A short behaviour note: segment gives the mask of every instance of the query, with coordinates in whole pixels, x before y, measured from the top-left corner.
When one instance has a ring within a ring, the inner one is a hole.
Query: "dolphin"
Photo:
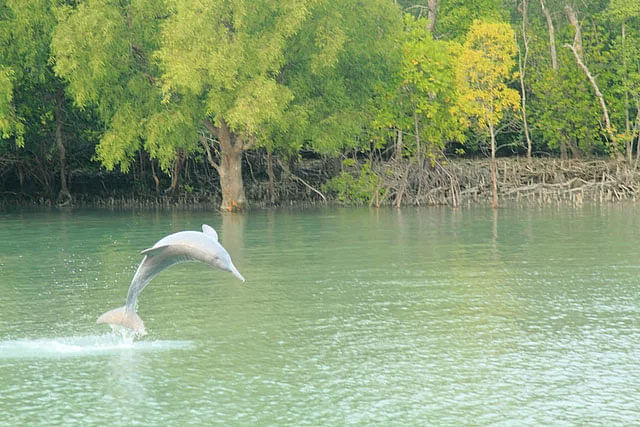
[[[202,224],[202,232],[194,231],[183,231],[168,235],[157,242],[152,247],[141,252],[144,256],[134,275],[128,291],[127,298],[125,306],[114,309],[103,314],[97,319],[97,323],[104,323],[123,326],[134,331],[141,336],[146,334],[143,322],[136,310],[137,297],[144,288],[157,274],[175,264],[183,262],[197,261],[219,269],[233,273],[236,277],[244,282],[245,280],[233,264],[229,254],[219,242],[217,232],[210,226]]]

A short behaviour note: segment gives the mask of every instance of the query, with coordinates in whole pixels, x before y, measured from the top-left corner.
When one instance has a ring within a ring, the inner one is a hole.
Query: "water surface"
[[[0,425],[67,424],[266,424],[359,425],[454,424],[631,424],[640,421],[640,334],[639,259],[640,211],[631,205],[574,209],[406,209],[402,210],[324,209],[305,211],[261,211],[242,216],[223,216],[208,212],[56,210],[0,213]],[[141,251],[169,232],[199,228],[202,223],[213,225],[247,283],[242,283],[229,274],[192,263],[175,266],[156,277],[140,296],[139,311],[150,334],[137,340],[94,323],[100,313],[122,305]]]

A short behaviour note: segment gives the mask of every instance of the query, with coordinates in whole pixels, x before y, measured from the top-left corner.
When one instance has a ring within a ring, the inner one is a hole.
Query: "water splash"
[[[134,341],[135,335],[127,332],[115,329],[112,333],[102,335],[84,336],[58,337],[52,338],[24,339],[0,341],[0,359],[25,358],[53,358],[80,357],[115,354],[126,352],[153,352],[188,349],[193,347],[193,343],[189,341],[170,340]]]
[[[111,334],[115,336],[119,337],[124,341],[133,343],[136,338],[140,338],[146,334],[146,332],[142,334],[128,328],[124,327],[120,325],[108,324],[111,328]]]

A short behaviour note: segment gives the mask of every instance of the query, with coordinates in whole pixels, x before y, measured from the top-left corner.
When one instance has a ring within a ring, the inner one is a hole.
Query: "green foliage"
[[[455,78],[455,65],[458,59],[457,54],[459,47],[458,43],[435,40],[427,29],[427,19],[415,19],[408,14],[405,18],[405,25],[404,40],[402,45],[403,57],[402,77],[403,89],[408,95],[409,101],[424,124],[418,127],[422,138],[435,148],[439,150],[443,149],[446,142],[464,140],[464,127],[457,116]]]
[[[607,11],[597,16],[598,20],[607,31],[600,31],[608,37],[603,37],[602,34],[590,34],[589,40],[592,40],[589,52],[594,52],[590,59],[595,63],[594,71],[597,75],[600,82],[604,82],[608,89],[605,93],[606,102],[609,106],[612,125],[617,132],[616,140],[619,144],[618,149],[623,150],[625,144],[631,144],[638,133],[637,127],[640,123],[634,125],[635,117],[640,107],[640,5],[634,2],[628,3],[622,3],[618,1],[613,1]],[[609,65],[616,63],[615,68]]]
[[[439,11],[436,29],[436,33],[449,40],[455,40],[462,43],[465,39],[468,32],[475,20],[483,20],[497,22],[506,20],[507,16],[507,8],[504,0],[440,0],[439,5]]]
[[[599,123],[601,111],[583,74],[573,62],[569,62],[571,53],[564,49],[559,52],[561,60],[558,72],[551,69],[535,70],[531,74],[531,82],[533,93],[530,97],[530,114],[533,125],[532,130],[533,139],[546,141],[547,147],[556,151],[563,146],[575,149],[579,149],[584,153],[589,153],[597,149],[601,144],[601,136]]]
[[[284,61],[284,53],[290,39],[301,27],[308,15],[308,2],[291,0],[279,2],[266,1],[244,2],[209,1],[196,6],[192,1],[177,0],[170,2],[171,16],[163,25],[161,45],[155,55],[162,65],[163,94],[165,103],[171,103],[182,95],[204,98],[203,112],[218,121],[224,120],[234,133],[249,136],[259,134],[266,123],[281,120],[285,110],[292,97],[291,91],[277,80]]]
[[[25,123],[32,119],[28,114],[36,106],[24,102],[23,98],[28,98],[32,102],[38,102],[38,98],[30,97],[29,93],[36,88],[53,91],[57,90],[48,63],[51,32],[55,23],[49,0],[37,0],[26,2],[15,0],[8,0],[4,5],[0,5],[0,137],[7,139],[13,136],[18,146],[24,147]],[[53,90],[41,85],[46,82],[54,86]]]
[[[488,125],[501,127],[519,106],[516,88],[514,35],[506,21],[519,31],[521,27],[520,1],[488,0],[440,0],[434,34],[430,34],[424,2],[373,0],[347,3],[328,0],[196,0],[7,0],[0,4],[0,152],[25,171],[36,163],[50,175],[38,179],[53,186],[57,99],[62,90],[77,108],[62,101],[63,133],[68,146],[67,158],[78,171],[98,167],[89,161],[92,157],[111,170],[133,171],[144,150],[166,173],[172,170],[177,156],[201,157],[203,126],[226,124],[243,149],[261,147],[276,155],[293,156],[303,148],[325,156],[376,149],[370,156],[392,156],[390,146],[402,134],[403,156],[435,156],[442,152],[462,154],[459,142],[470,156],[482,151]],[[640,128],[640,7],[638,1],[614,0],[570,2],[580,21],[585,62],[604,96],[613,128],[613,138],[603,130],[602,109],[591,85],[564,44],[574,42],[575,31],[565,13],[566,0],[545,0],[555,26],[559,69],[551,69],[547,23],[537,0],[529,0],[526,20],[529,51],[524,85],[535,152],[585,154],[615,153],[625,147],[628,154]],[[342,173],[329,187],[345,199],[366,200],[371,172],[365,168],[354,175]],[[520,137],[519,129],[511,129],[504,141]],[[223,157],[220,145],[212,150],[215,161]]]
[[[161,70],[154,60],[154,54],[163,41],[161,25],[169,12],[163,2],[144,0],[128,2],[95,0],[86,0],[75,7],[61,6],[56,10],[59,23],[54,32],[52,47],[56,58],[55,69],[57,74],[66,79],[75,104],[81,108],[93,107],[106,127],[96,150],[97,159],[110,171],[118,164],[123,171],[128,171],[136,152],[142,147],[158,160],[162,170],[169,171],[178,151],[193,152],[197,147],[198,118],[202,107],[192,97],[184,96],[172,103],[162,103],[163,91],[160,85]]]
[[[402,30],[401,12],[390,2],[383,0],[373,0],[365,2],[337,2],[325,0],[314,2],[311,10],[311,18],[292,40],[292,44],[286,55],[286,65],[281,75],[285,84],[291,89],[293,96],[292,106],[300,110],[304,126],[294,130],[293,135],[304,139],[305,145],[317,152],[325,154],[336,154],[343,150],[356,148],[367,149],[371,141],[365,128],[373,119],[375,112],[372,101],[380,87],[389,85],[394,78],[400,63],[397,39]],[[297,118],[292,115],[293,122],[287,122],[284,127],[297,126]]]
[[[569,150],[575,155],[601,154],[607,152],[614,154],[620,147],[608,140],[602,117],[602,109],[585,74],[577,65],[571,51],[560,47],[564,43],[573,43],[575,29],[566,22],[560,21],[560,26],[556,30],[558,50],[558,70],[552,70],[549,63],[548,37],[544,32],[533,38],[529,76],[530,92],[528,96],[533,137],[534,141],[544,141],[546,146],[539,145],[538,149]],[[579,11],[587,17],[581,24],[585,63],[595,77],[600,90],[604,95],[616,140],[621,143],[628,142],[634,136],[633,121],[637,110],[636,101],[638,97],[638,48],[640,44],[635,2],[612,1],[608,9],[604,9],[603,4],[589,3],[589,9]],[[565,5],[551,3],[560,13]],[[630,117],[630,130],[626,129],[626,115]],[[624,23],[626,36],[622,38],[622,27]]]
[[[449,142],[456,141],[461,142],[465,140],[464,125],[458,118],[457,105],[457,94],[455,86],[455,68],[459,47],[457,43],[434,39],[427,26],[428,22],[426,18],[419,18],[406,14],[404,18],[404,30],[398,37],[398,47],[402,55],[400,63],[392,79],[380,86],[372,102],[377,111],[371,126],[377,131],[376,138],[394,138],[397,131],[401,131],[412,137],[404,137],[403,148],[406,154],[415,155],[420,147],[420,155],[434,156],[441,152]],[[419,140],[422,146],[417,146]]]
[[[367,204],[375,195],[378,191],[378,196],[382,195],[382,191],[381,187],[382,179],[371,168],[370,163],[365,163],[356,174],[343,171],[337,176],[328,181],[323,187],[323,191],[333,193],[341,203],[352,205],[360,205]],[[353,167],[355,163],[352,159],[348,159],[343,162],[343,166],[348,167]]]
[[[24,126],[20,119],[16,115],[13,103],[13,77],[15,73],[12,68],[0,65],[0,135],[3,139],[7,139],[13,135],[16,139],[16,143],[19,147],[24,145]]]

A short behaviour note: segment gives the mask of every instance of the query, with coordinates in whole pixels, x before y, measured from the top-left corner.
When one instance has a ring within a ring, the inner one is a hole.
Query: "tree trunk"
[[[401,160],[403,155],[403,131],[400,129],[398,129],[397,132],[396,146],[394,156],[396,160]]]
[[[528,40],[526,31],[527,9],[527,0],[522,0],[522,6],[521,10],[522,14],[522,32],[524,48],[525,49],[524,58],[521,57],[519,51],[519,64],[520,78],[521,94],[522,114],[524,131],[527,144],[527,159],[531,160],[532,144],[529,132],[526,110],[526,92],[524,82],[529,49],[528,48]]]
[[[575,31],[574,37],[574,41],[573,45],[575,49],[575,53],[579,56],[581,61],[585,60],[584,59],[583,46],[581,32],[581,28],[577,16],[576,12],[568,3],[565,7],[565,12],[570,23],[574,27]]]
[[[401,206],[403,197],[408,183],[408,178],[409,172],[411,165],[411,160],[409,159],[404,173],[402,179],[400,186],[396,194],[394,202],[395,207],[398,208]]]
[[[559,146],[560,150],[561,160],[566,160],[568,159],[567,148],[567,142],[568,138],[565,132],[562,132],[563,136],[564,137],[559,140]]]
[[[160,182],[155,170],[154,163],[154,159],[152,158],[150,158],[151,165],[152,175],[154,181],[156,194],[159,194],[160,190]]]
[[[58,197],[58,203],[63,204],[68,204],[72,199],[67,185],[66,166],[66,151],[63,139],[62,131],[63,117],[62,119],[64,95],[62,89],[59,88],[56,95],[56,142],[59,155],[60,165],[60,177],[61,185]]]
[[[428,10],[428,29],[431,34],[435,37],[435,29],[437,18],[438,10],[438,4],[439,0],[427,0]]]
[[[636,158],[635,160],[634,169],[637,169],[638,163],[640,159],[640,102],[636,101],[636,116],[634,124],[634,130],[632,138],[631,136],[632,141],[635,136],[637,138],[636,149]],[[632,143],[633,145],[633,140]]]
[[[624,97],[625,119],[625,139],[626,156],[628,164],[631,165],[633,158],[632,152],[633,148],[633,141],[634,137],[631,131],[631,125],[629,111],[629,94],[626,85],[624,85]],[[621,26],[621,32],[623,52],[623,65],[624,73],[627,74],[628,70],[627,59],[625,22],[623,22]]]
[[[220,146],[220,163],[217,168],[220,178],[220,182],[222,194],[222,201],[220,209],[229,212],[246,210],[247,206],[242,176],[242,154],[244,150],[244,143],[232,133],[223,119],[221,125],[214,128],[217,135]]]
[[[420,169],[422,166],[422,159],[421,146],[419,132],[418,114],[417,111],[414,111],[414,127],[415,131],[416,149],[416,155]]]
[[[567,144],[571,153],[572,158],[577,159],[582,157],[582,153],[579,147],[575,137],[573,137],[568,140],[568,144]]]
[[[175,195],[178,187],[181,174],[185,159],[184,153],[179,151],[173,165],[171,176],[171,180],[170,187],[165,191],[171,195]]]
[[[495,134],[493,125],[489,120],[489,127],[491,139],[491,164],[490,166],[491,170],[492,190],[492,208],[498,208],[497,183],[497,171],[495,155],[496,149],[495,138]]]
[[[542,11],[545,16],[547,24],[549,36],[550,48],[550,53],[552,65],[552,69],[556,72],[558,69],[557,53],[555,40],[554,27],[550,12],[545,6],[544,1],[540,0]]]
[[[271,206],[275,204],[275,180],[273,168],[273,160],[271,151],[267,149],[267,172],[269,183],[269,192]]]
[[[631,132],[631,127],[629,113],[629,103],[628,94],[625,89],[625,135],[626,135],[625,139],[626,157],[628,164],[632,164],[632,157],[633,135]]]
[[[243,184],[241,166],[242,150],[236,149],[226,150],[222,153],[220,168],[220,178],[222,197],[221,210],[231,212],[238,211],[242,211],[247,208],[247,204]]]
[[[24,171],[22,166],[21,163],[18,163],[17,168],[17,172],[19,180],[20,190],[21,193],[24,193]]]

